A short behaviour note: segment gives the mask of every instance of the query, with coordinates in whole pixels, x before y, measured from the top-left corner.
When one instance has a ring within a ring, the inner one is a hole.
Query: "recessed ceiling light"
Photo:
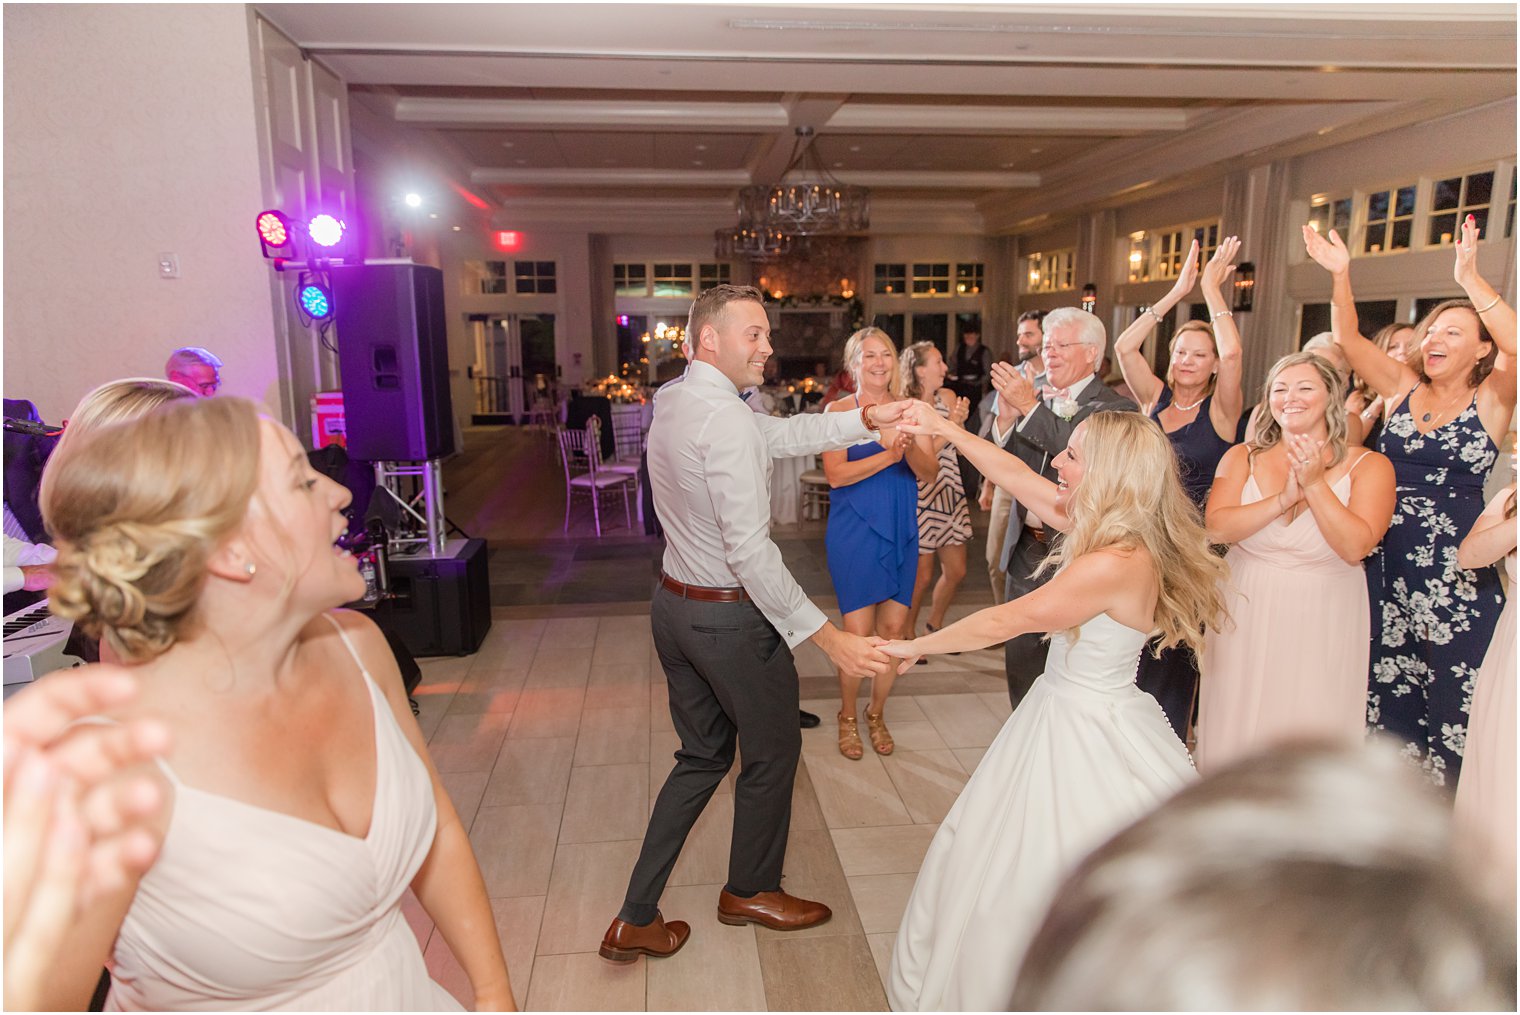
[[[860,145],[851,145],[849,149],[852,152],[858,152],[862,149]]]
[[[692,165],[697,166],[702,166],[705,164],[703,160],[692,160]]]
[[[453,231],[458,232],[462,230],[462,227],[458,225],[451,226]]]
[[[1011,169],[1017,164],[1013,162],[1005,162],[1000,165],[1000,168],[1005,169]]]
[[[1038,154],[1042,152],[1044,148],[1038,147],[1034,147],[1030,149],[1030,154]]]
[[[439,217],[437,213],[430,213],[429,216],[430,219],[436,219]]]
[[[524,158],[519,158],[515,160],[516,164],[521,165],[526,165],[528,162],[528,160]]]
[[[506,148],[511,148],[515,146],[515,142],[508,140],[510,141],[503,141],[502,146]]]
[[[845,164],[842,162],[835,162],[832,164],[833,168],[842,168]]]
[[[705,144],[699,144],[701,143],[695,145],[695,149],[698,151],[704,151],[709,147]]]

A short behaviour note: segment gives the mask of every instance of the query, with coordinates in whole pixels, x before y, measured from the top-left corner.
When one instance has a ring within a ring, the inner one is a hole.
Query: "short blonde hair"
[[[863,356],[865,342],[871,338],[877,338],[886,345],[895,359],[898,355],[898,351],[891,337],[881,329],[873,326],[867,326],[851,334],[846,342],[843,353],[844,365],[854,381],[857,392],[861,385],[859,372]],[[889,392],[894,398],[901,397],[901,382],[900,371],[893,371],[889,381]]]
[[[54,614],[71,619],[129,663],[147,661],[163,653],[193,630],[196,607],[214,550],[243,523],[257,486],[260,439],[258,409],[242,398],[189,399],[166,403],[136,420],[84,431],[48,468],[41,487],[41,508],[59,549],[49,601]]]

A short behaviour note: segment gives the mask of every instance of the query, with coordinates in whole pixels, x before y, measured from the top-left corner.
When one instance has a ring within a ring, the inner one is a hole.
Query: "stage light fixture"
[[[404,197],[404,201],[407,206],[411,208],[420,208],[423,202],[420,194],[413,192],[409,192]]]
[[[327,213],[321,213],[309,219],[308,228],[308,233],[313,242],[324,248],[331,248],[337,246],[343,239],[346,227],[342,221]]]
[[[298,309],[303,316],[316,323],[324,323],[332,318],[334,306],[331,288],[324,278],[316,273],[302,273],[295,289],[295,301]]]
[[[263,256],[267,258],[288,258],[294,255],[294,234],[288,217],[278,210],[270,209],[259,213],[256,219],[256,228],[260,238]]]

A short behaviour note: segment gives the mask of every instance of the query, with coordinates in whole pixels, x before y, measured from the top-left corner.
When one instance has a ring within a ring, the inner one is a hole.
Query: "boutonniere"
[[[1059,397],[1052,400],[1050,404],[1051,411],[1063,420],[1070,420],[1076,415],[1079,409],[1078,403],[1070,397]]]

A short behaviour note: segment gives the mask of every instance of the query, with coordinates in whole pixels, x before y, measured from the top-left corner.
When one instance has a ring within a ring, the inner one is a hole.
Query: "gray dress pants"
[[[743,763],[735,788],[735,809],[727,889],[745,895],[779,889],[788,838],[793,787],[801,749],[798,677],[790,648],[752,602],[708,603],[684,598],[660,586],[650,609],[653,637],[666,676],[673,726],[681,741],[675,765],[658,796],[619,918],[641,926],[654,920],[663,890],[692,826],[734,762],[736,741],[742,741]]]

